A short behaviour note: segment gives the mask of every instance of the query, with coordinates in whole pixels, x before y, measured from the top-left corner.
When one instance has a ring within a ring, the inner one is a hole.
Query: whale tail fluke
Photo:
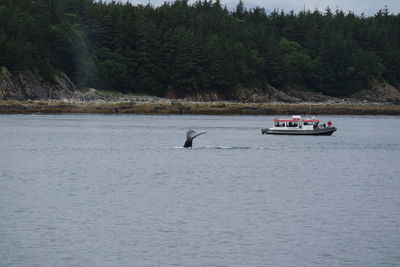
[[[184,147],[192,147],[192,143],[193,139],[200,135],[207,133],[205,132],[197,133],[193,130],[189,130],[186,135],[186,141],[184,145]]]

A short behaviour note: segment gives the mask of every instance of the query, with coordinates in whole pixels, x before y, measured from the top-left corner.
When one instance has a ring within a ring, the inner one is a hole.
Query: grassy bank
[[[293,115],[294,114],[309,114],[310,105],[306,103],[302,104],[266,103],[246,103],[224,102],[188,102],[184,101],[132,102],[111,103],[103,102],[80,102],[76,103],[62,102],[32,101],[27,102],[11,101],[0,101],[0,113],[102,113],[119,113],[126,114],[128,113],[139,114],[235,114]],[[400,105],[355,104],[312,104],[312,114],[319,115],[400,115]]]

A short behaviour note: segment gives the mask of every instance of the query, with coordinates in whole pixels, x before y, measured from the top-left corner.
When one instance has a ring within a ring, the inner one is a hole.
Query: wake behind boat
[[[333,126],[331,120],[326,123],[320,124],[320,120],[316,119],[315,117],[304,119],[301,118],[301,116],[294,116],[291,118],[286,118],[281,119],[281,118],[274,119],[274,123],[272,128],[267,128],[261,129],[262,134],[269,134],[292,135],[331,135],[338,129]]]

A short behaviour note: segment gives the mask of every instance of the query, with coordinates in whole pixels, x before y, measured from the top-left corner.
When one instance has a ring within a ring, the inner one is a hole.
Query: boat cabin
[[[273,128],[285,129],[286,130],[293,129],[297,129],[312,130],[317,128],[319,123],[319,120],[315,119],[314,117],[307,119],[302,119],[301,116],[293,116],[292,118],[284,119],[274,119],[274,123]]]

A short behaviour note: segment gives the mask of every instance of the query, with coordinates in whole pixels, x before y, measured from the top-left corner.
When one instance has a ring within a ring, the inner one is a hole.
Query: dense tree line
[[[192,4],[185,0],[180,0],[157,7],[117,2],[105,2],[89,0],[0,0],[0,66],[4,66],[13,71],[30,70],[49,83],[57,72],[65,72],[77,85],[127,92],[142,92],[163,96],[169,91],[185,94],[214,91],[227,95],[236,87],[262,88],[269,84],[281,89],[292,88],[317,91],[336,96],[346,96],[366,87],[373,80],[385,80],[395,86],[400,86],[400,15],[391,15],[387,9],[379,10],[375,16],[368,17],[331,9],[285,13],[276,10],[270,13],[261,8],[246,10],[241,0],[234,11],[229,11],[217,0],[200,0]]]

